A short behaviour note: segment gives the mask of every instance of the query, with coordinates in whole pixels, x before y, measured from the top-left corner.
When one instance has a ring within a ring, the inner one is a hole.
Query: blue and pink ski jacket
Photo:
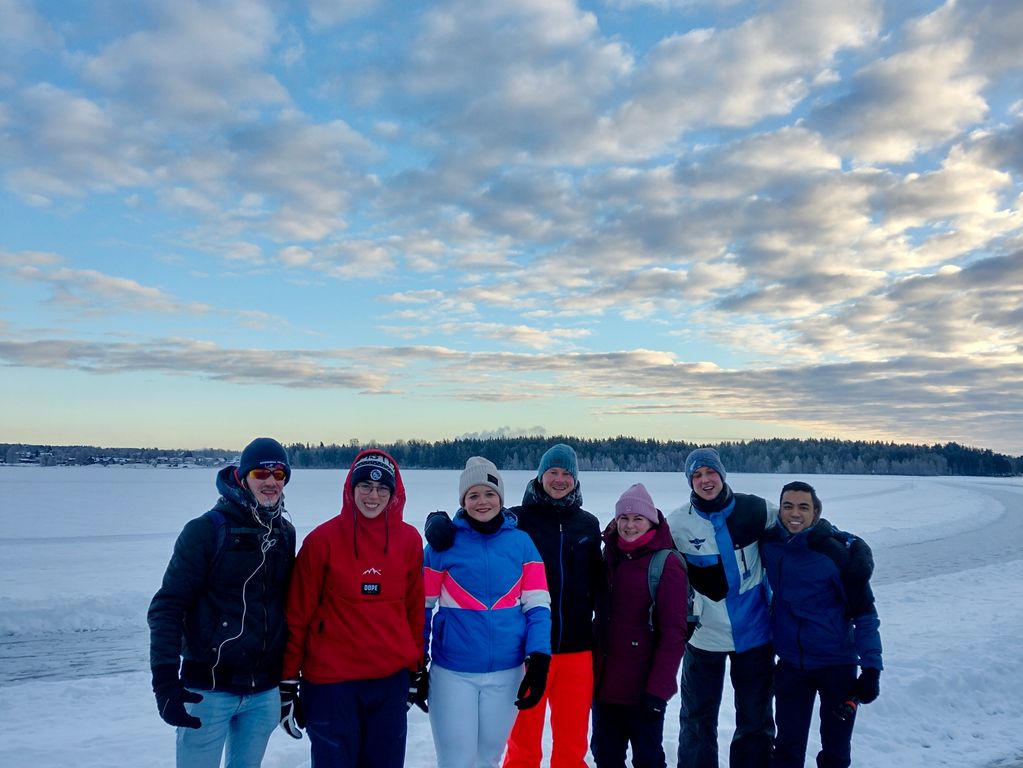
[[[426,592],[426,646],[434,662],[449,670],[473,673],[489,672],[517,667],[532,652],[551,654],[551,625],[550,600],[543,561],[529,536],[516,528],[516,519],[505,511],[505,521],[494,534],[484,535],[471,528],[460,509],[454,520],[456,533],[454,545],[442,553],[427,545],[424,557]]]

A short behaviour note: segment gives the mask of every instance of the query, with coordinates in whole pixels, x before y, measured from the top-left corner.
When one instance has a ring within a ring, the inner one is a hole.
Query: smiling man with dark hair
[[[857,706],[877,699],[882,662],[879,623],[868,575],[852,552],[857,538],[839,532],[821,516],[823,505],[812,485],[797,480],[784,486],[780,496],[779,525],[769,531],[760,548],[773,593],[771,624],[778,661],[775,684],[778,733],[775,746],[775,768],[803,768],[815,698],[819,697],[821,749],[816,764],[827,768],[845,768],[851,764],[851,739]]]

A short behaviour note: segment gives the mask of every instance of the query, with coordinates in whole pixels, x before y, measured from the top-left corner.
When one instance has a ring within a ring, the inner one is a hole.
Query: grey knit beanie
[[[505,497],[503,481],[494,463],[483,457],[473,456],[468,459],[459,480],[459,504],[463,506],[466,492],[475,485],[484,485],[492,488],[498,493],[503,507]]]
[[[687,457],[685,463],[685,473],[690,487],[692,488],[692,477],[694,472],[699,468],[704,467],[712,469],[720,475],[722,482],[726,482],[726,472],[720,457],[718,453],[715,449],[707,447],[702,447],[694,450]]]

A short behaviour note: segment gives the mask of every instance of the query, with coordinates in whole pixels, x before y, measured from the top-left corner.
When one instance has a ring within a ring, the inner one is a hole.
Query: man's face
[[[718,472],[708,467],[700,467],[695,470],[692,475],[692,487],[699,497],[709,501],[715,499],[719,495],[723,488],[723,482]]]
[[[816,520],[811,493],[803,491],[788,490],[783,494],[780,506],[780,519],[785,528],[791,533],[795,534],[813,525]]]
[[[553,467],[544,472],[541,478],[541,483],[544,490],[552,499],[562,499],[574,490],[576,482],[571,473],[564,469],[556,467]]]
[[[267,468],[258,468],[248,473],[245,478],[245,484],[256,500],[258,505],[265,507],[274,507],[281,499],[285,482],[285,477],[283,473],[283,467],[271,467]]]

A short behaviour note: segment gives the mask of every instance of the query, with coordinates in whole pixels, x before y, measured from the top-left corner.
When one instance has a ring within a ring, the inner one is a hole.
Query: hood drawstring
[[[361,513],[356,505],[352,515],[353,523],[353,546],[355,558],[360,559],[357,540],[358,532],[358,520]],[[384,552],[386,555],[389,551],[389,533],[390,529],[389,520],[389,512],[392,501],[389,500],[384,512],[385,538],[385,543]]]

